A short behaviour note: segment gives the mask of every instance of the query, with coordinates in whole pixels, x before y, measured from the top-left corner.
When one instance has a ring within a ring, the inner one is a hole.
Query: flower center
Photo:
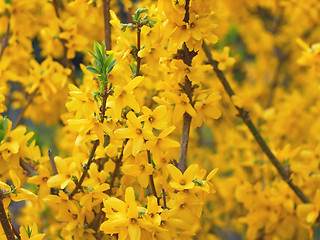
[[[186,182],[183,178],[180,182],[180,185],[186,185]]]
[[[155,119],[151,116],[147,119],[151,122],[155,121],[153,120]]]

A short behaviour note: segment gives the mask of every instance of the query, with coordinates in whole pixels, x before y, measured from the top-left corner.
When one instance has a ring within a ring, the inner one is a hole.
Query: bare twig
[[[112,190],[114,186],[115,181],[118,175],[121,165],[122,165],[123,153],[125,145],[127,142],[127,140],[125,140],[123,144],[121,152],[119,156],[115,161],[115,168],[112,174],[110,179],[109,188],[106,192],[109,196],[110,195],[112,194]],[[96,215],[94,220],[92,222],[90,227],[94,230],[97,231],[100,225],[101,219],[104,218],[104,212],[101,210],[100,211],[97,215]],[[101,208],[102,210],[102,205],[101,203]]]
[[[181,138],[180,143],[180,152],[179,156],[178,167],[181,172],[184,172],[187,168],[187,164],[186,162],[188,146],[190,130],[191,122],[192,118],[186,111],[183,116],[183,125]],[[178,55],[183,61],[186,65],[191,66],[192,62],[192,60],[197,54],[194,50],[190,51],[186,45],[184,42],[182,50],[178,50]],[[194,105],[192,100],[193,94],[193,90],[192,83],[189,79],[187,75],[185,75],[185,80],[182,89],[187,96],[188,96],[190,103],[192,106]],[[183,20],[186,24],[188,24],[190,19],[189,14],[189,8],[190,0],[186,0],[185,7],[185,16]]]
[[[170,209],[167,207],[166,198],[165,189],[163,188],[162,187],[162,191],[163,205],[164,210],[165,209]]]
[[[140,26],[137,26],[137,44],[136,55],[136,59],[137,63],[135,76],[139,76],[140,75],[140,71],[141,59],[138,55],[139,52],[141,48],[141,30]]]
[[[92,149],[87,163],[85,168],[84,169],[80,179],[77,183],[75,188],[73,190],[69,195],[69,199],[72,199],[73,197],[78,191],[80,189],[83,182],[88,172],[89,168],[91,164],[94,160],[94,156],[97,148],[99,145],[99,140],[95,140],[94,144]]]
[[[19,233],[12,224],[11,222],[12,229],[14,234],[15,234],[16,238],[19,238],[17,239],[21,240],[21,237]]]
[[[58,173],[54,159],[53,153],[52,149],[49,149],[48,152],[48,154],[51,166],[52,166],[53,174],[55,175],[59,174]]]
[[[27,163],[23,160],[20,158],[19,162],[21,167],[31,176],[33,176],[37,175],[36,171]]]
[[[23,116],[27,109],[31,104],[33,100],[37,94],[39,89],[39,87],[38,87],[32,92],[34,93],[29,94],[27,98],[27,102],[26,104],[20,113],[17,119],[13,128],[14,129],[20,124],[23,118]]]
[[[2,58],[2,57],[4,53],[5,48],[7,47],[9,38],[10,26],[10,22],[8,22],[8,23],[5,35],[1,43],[0,58],[0,62]]]
[[[103,4],[104,18],[104,28],[105,38],[106,50],[111,50],[111,32],[110,15],[110,0],[103,0]]]
[[[157,202],[159,206],[160,203],[160,199],[157,194],[156,191],[154,180],[153,175],[152,173],[151,175],[149,175],[150,186],[152,194],[157,198]],[[148,163],[150,164],[152,163],[151,160],[151,154],[149,150],[147,150],[148,159]]]
[[[9,221],[4,207],[3,200],[4,196],[2,190],[0,190],[0,221],[3,229],[8,240],[15,240],[14,234],[13,230]]]
[[[290,172],[284,168],[276,157],[272,152],[267,144],[260,134],[259,132],[251,120],[248,112],[244,108],[240,108],[236,106],[235,107],[238,111],[238,115],[242,120],[248,128],[256,140],[259,145],[261,149],[266,155],[277,170],[283,179],[295,193],[299,197],[302,202],[306,203],[310,203],[310,200],[306,196],[301,190],[300,188],[292,183],[292,179],[290,179]],[[230,98],[235,94],[229,83],[226,78],[223,72],[218,69],[218,62],[212,59],[212,56],[209,48],[204,41],[203,45],[203,49],[207,57],[209,62],[212,66],[217,76]]]

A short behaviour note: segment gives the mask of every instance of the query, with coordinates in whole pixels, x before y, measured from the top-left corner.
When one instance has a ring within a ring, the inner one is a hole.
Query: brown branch
[[[160,199],[157,194],[154,181],[153,174],[149,175],[150,186],[152,194],[157,198],[157,202],[159,206],[160,204]],[[151,164],[152,164],[151,159],[151,154],[149,150],[147,150],[148,159],[148,163]]]
[[[281,68],[282,69],[285,62],[285,60],[287,60],[289,56],[289,54],[286,54],[282,52],[280,48],[276,46],[274,49],[274,53],[277,58],[278,61],[276,69],[274,74],[273,79],[270,86],[270,91],[268,97],[266,108],[268,108],[272,106],[273,98],[274,100],[275,91],[277,87],[279,84],[280,77],[279,76],[281,72]]]
[[[186,111],[183,116],[183,125],[181,138],[180,143],[180,151],[178,165],[178,169],[182,172],[184,172],[187,168],[187,164],[186,162],[188,146],[190,130],[191,122],[192,118]],[[193,65],[192,64],[192,60],[197,54],[194,50],[190,51],[186,45],[186,43],[183,43],[183,48],[180,50],[178,50],[178,58],[182,59],[185,64],[189,66]],[[192,106],[194,105],[192,100],[193,94],[193,90],[192,83],[189,79],[187,75],[185,75],[185,78],[184,85],[181,87],[184,93],[186,93]],[[186,0],[185,7],[185,16],[183,20],[187,25],[189,22],[189,6],[190,0]]]
[[[139,52],[141,48],[141,30],[140,26],[137,26],[137,44],[136,55],[136,59],[137,63],[135,76],[139,76],[140,74],[141,59],[138,55]]]
[[[188,145],[189,139],[190,129],[192,118],[186,111],[183,116],[183,122],[182,133],[180,143],[180,150],[178,164],[178,169],[182,172],[184,172],[187,168],[187,162],[186,164]],[[181,86],[182,89],[184,93],[186,93],[193,108],[194,105],[192,100],[193,94],[192,82],[191,82],[187,76],[185,76],[185,81],[183,86]],[[185,45],[184,52],[189,52]],[[191,66],[191,61],[190,64]]]
[[[53,175],[57,175],[58,173],[54,159],[53,152],[50,148],[48,151],[48,154],[51,166],[52,166],[53,174]],[[55,188],[51,188],[50,191],[52,195],[58,195],[59,191],[59,189]]]
[[[127,142],[127,140],[125,140],[123,144],[122,149],[120,155],[115,161],[115,168],[112,174],[110,179],[109,188],[106,192],[109,196],[110,195],[112,194],[112,190],[114,186],[115,181],[118,175],[120,168],[122,164],[123,154],[125,145]],[[96,231],[97,231],[100,225],[100,222],[103,217],[104,219],[104,212],[101,210],[100,211],[97,215],[96,215],[94,220],[92,222],[90,228],[91,228]],[[101,203],[101,208],[102,210],[102,205]]]
[[[178,165],[178,169],[182,172],[184,172],[187,168],[186,160],[187,154],[188,145],[189,139],[190,127],[192,118],[188,113],[184,113],[183,118],[183,125],[181,138],[180,145],[180,151]]]
[[[94,158],[95,152],[100,143],[99,139],[97,139],[94,143],[93,147],[90,154],[88,161],[80,179],[77,183],[75,188],[69,195],[69,199],[72,199],[73,197],[78,191],[80,189],[83,182],[86,176],[91,164],[94,160]],[[107,85],[104,89],[104,93],[102,102],[102,106],[100,107],[101,111],[101,118],[100,122],[103,124],[105,117],[106,106],[106,102],[111,90],[111,85],[109,91]]]
[[[165,189],[163,188],[162,187],[162,191],[163,205],[164,210],[165,209],[170,209],[167,207],[166,198]]]
[[[16,238],[19,238],[17,239],[21,240],[21,235],[20,237],[19,233],[12,224],[11,224],[14,235],[15,233]]]
[[[87,163],[85,167],[81,177],[79,181],[78,181],[76,186],[73,190],[69,195],[69,199],[72,199],[73,197],[78,191],[80,189],[83,182],[87,174],[91,164],[94,160],[95,151],[99,145],[99,140],[95,140],[94,144],[92,149]]]
[[[23,118],[23,116],[27,109],[31,104],[33,100],[37,94],[39,89],[39,87],[38,87],[32,92],[34,93],[29,94],[27,98],[28,99],[26,104],[20,113],[17,119],[13,128],[14,129],[20,124]]]
[[[110,0],[103,0],[103,4],[104,18],[104,28],[105,38],[106,50],[111,50],[111,41],[112,43],[111,36],[111,32],[110,15]]]
[[[23,170],[25,170],[30,176],[34,176],[37,175],[36,171],[27,163],[23,160],[20,158],[19,163]]]
[[[238,115],[242,120],[248,128],[256,140],[259,145],[261,149],[266,155],[283,179],[295,193],[299,197],[302,202],[306,203],[310,203],[310,200],[306,196],[301,190],[300,188],[292,183],[292,179],[290,179],[290,172],[284,168],[276,157],[272,152],[267,144],[260,134],[259,132],[251,120],[248,112],[244,108],[240,108],[235,106],[238,111]],[[207,57],[209,62],[212,66],[217,76],[230,98],[235,94],[229,83],[226,78],[223,72],[218,69],[218,61],[212,59],[212,56],[209,47],[203,41],[203,49]]]
[[[52,149],[49,149],[48,152],[48,154],[51,166],[52,166],[53,174],[55,175],[59,174],[58,173],[54,159],[53,153]]]
[[[111,177],[109,185],[110,187],[108,191],[107,192],[108,195],[111,195],[112,193],[112,188],[114,187],[115,179],[116,179],[120,168],[122,164],[122,162],[124,151],[125,143],[126,145],[127,141],[126,139],[123,144],[121,152],[119,157],[116,159],[115,164],[115,168]]]
[[[5,48],[7,47],[9,38],[10,26],[10,22],[8,22],[8,23],[5,35],[1,43],[0,58],[0,62],[2,58],[2,57],[4,53]]]
[[[0,190],[0,219],[2,227],[8,240],[15,240],[14,234],[13,230],[9,221],[4,207],[3,200],[4,196],[2,190]]]

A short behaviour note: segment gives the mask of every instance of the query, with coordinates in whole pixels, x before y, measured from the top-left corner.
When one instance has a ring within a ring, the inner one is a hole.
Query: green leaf
[[[104,64],[103,69],[106,71],[111,63],[113,58],[113,54],[110,54],[106,59]]]
[[[100,72],[96,69],[90,66],[87,66],[86,69],[91,72],[98,74],[100,74]]]
[[[26,229],[25,229],[28,236],[30,239],[32,232],[32,230],[29,226],[29,224]]]
[[[93,57],[98,61],[99,61],[98,57],[93,53],[91,51],[87,50],[86,50],[89,55]]]
[[[196,179],[192,180],[192,182],[200,186],[202,186],[204,182],[203,180],[199,180]]]
[[[98,60],[94,59],[93,63],[95,68],[100,72],[101,72],[102,68],[102,66],[100,62]]]
[[[138,213],[138,217],[140,217],[147,212],[145,211],[147,210],[142,209],[144,210],[140,210]]]
[[[100,52],[101,46],[98,42],[94,41],[94,49],[96,56],[97,54],[98,60],[99,62],[103,62],[104,59],[101,50]]]
[[[144,8],[140,8],[142,9],[137,9],[137,10],[133,16],[133,20],[138,23],[138,21],[139,23],[141,19],[140,14],[141,14],[148,11],[148,9]]]
[[[13,5],[11,4],[13,3],[12,0],[6,0],[4,2],[7,4]]]
[[[121,29],[122,31],[126,31],[126,29],[128,25],[129,24],[124,24],[120,23]]]
[[[108,75],[112,70],[117,60],[116,59],[112,61],[109,66],[107,72]]]
[[[7,119],[5,116],[0,122],[0,143],[3,140],[8,131],[8,124]]]

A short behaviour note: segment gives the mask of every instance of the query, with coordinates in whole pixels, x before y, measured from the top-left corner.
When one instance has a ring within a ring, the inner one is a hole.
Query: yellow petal
[[[20,179],[19,178],[14,171],[10,170],[9,173],[11,179],[14,185],[17,189],[19,189],[21,185]]]
[[[182,176],[182,174],[180,170],[173,165],[172,164],[168,164],[167,167],[168,170],[171,176],[174,180],[179,181],[179,180]]]
[[[134,189],[132,187],[128,187],[126,190],[125,195],[125,201],[128,206],[129,204],[130,206],[131,202],[135,202],[135,200]]]
[[[164,130],[159,134],[159,138],[163,138],[167,136],[173,131],[177,128],[175,126],[171,126],[169,127]]]
[[[130,235],[130,240],[140,240],[141,232],[141,231],[140,227],[136,224],[130,224],[128,227],[129,237]]]

